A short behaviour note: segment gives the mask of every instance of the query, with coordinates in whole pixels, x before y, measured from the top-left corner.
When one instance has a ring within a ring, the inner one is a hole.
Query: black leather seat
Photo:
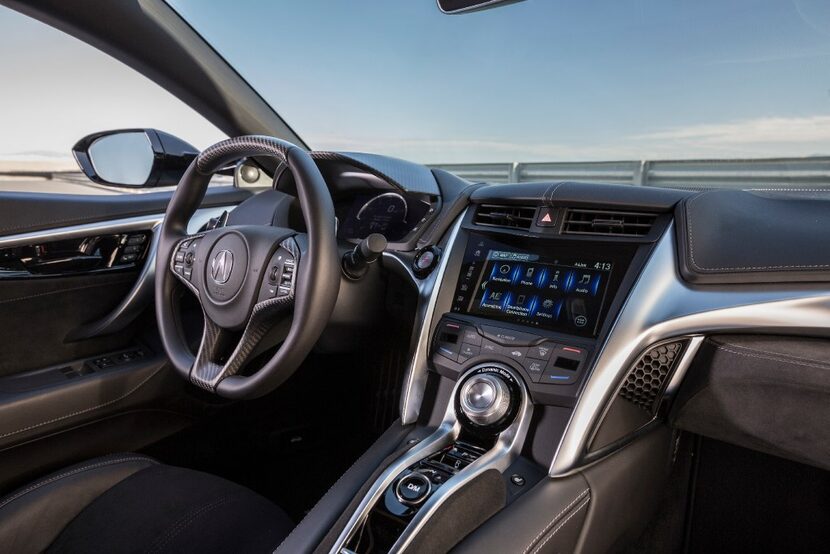
[[[268,500],[245,488],[215,476],[191,470],[161,464],[148,457],[134,454],[121,454],[94,459],[56,472],[18,490],[0,500],[0,550],[8,552],[272,552],[282,542],[293,526],[287,515]]]

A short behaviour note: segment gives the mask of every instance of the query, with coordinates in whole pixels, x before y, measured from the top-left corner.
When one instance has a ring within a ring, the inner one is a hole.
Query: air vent
[[[613,236],[630,237],[638,237],[647,235],[652,227],[657,216],[653,214],[645,213],[572,208],[567,210],[563,230],[564,234]]]
[[[630,370],[619,392],[620,396],[649,412],[654,413],[659,405],[659,400],[670,376],[679,361],[686,342],[684,339],[679,341],[668,342],[652,348],[646,352]]]
[[[479,225],[526,229],[531,227],[536,211],[535,207],[523,206],[511,206],[482,204],[477,209],[474,222]]]

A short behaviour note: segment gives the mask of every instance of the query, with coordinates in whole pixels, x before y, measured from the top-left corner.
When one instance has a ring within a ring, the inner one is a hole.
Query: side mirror
[[[99,184],[128,187],[155,187],[176,185],[187,168],[199,151],[188,143],[172,135],[153,129],[126,129],[94,133],[79,140],[72,148],[73,155],[85,175],[91,180]]]
[[[443,13],[451,15],[494,8],[523,0],[437,0],[438,7]]]

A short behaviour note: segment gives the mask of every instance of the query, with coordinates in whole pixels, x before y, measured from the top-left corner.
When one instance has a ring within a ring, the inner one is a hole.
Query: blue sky
[[[455,17],[440,15],[432,0],[274,1],[263,10],[258,1],[210,2],[175,0],[171,3],[247,77],[313,147],[379,150],[424,161],[482,161],[817,154],[830,152],[830,3],[825,0],[529,0],[493,10]]]
[[[821,0],[528,0],[502,8],[461,16],[440,15],[432,0],[225,0],[170,0],[172,4],[253,84],[313,148],[375,151],[428,163],[796,156],[830,154],[830,1]],[[166,92],[95,49],[5,8],[0,8],[0,106],[0,156],[30,151],[65,152],[78,137],[100,129],[151,125],[178,134],[201,148],[222,136],[218,131]]]

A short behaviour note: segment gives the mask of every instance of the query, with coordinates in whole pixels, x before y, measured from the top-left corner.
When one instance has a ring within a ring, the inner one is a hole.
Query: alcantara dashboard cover
[[[698,194],[679,203],[676,210],[677,230],[680,270],[684,278],[691,283],[703,284],[779,283],[784,282],[830,282],[830,193],[806,197],[780,192],[713,190]]]

